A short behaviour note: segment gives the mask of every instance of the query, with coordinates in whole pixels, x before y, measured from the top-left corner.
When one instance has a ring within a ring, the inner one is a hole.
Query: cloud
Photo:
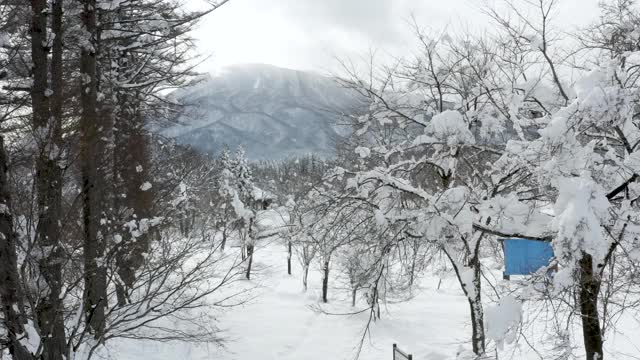
[[[232,0],[203,21],[195,36],[199,40],[198,47],[201,53],[214,55],[206,64],[206,70],[233,63],[267,63],[284,67],[321,70],[335,69],[335,58],[354,57],[365,53],[370,49],[376,49],[395,56],[408,54],[415,43],[408,21],[412,13],[420,25],[437,30],[445,28],[456,29],[469,26],[486,26],[488,22],[479,10],[481,0],[258,0]],[[596,2],[588,6],[583,0],[565,0],[559,10],[558,20],[563,26],[576,23],[576,19],[593,18]],[[580,5],[578,12],[573,5]],[[189,0],[194,3],[204,0]]]
[[[346,33],[354,33],[364,37],[393,39],[393,37],[398,35],[397,22],[394,12],[394,2],[387,0],[351,0],[297,1],[287,0],[288,6],[284,8],[289,18],[295,21],[309,32],[322,34],[324,30],[340,30]]]

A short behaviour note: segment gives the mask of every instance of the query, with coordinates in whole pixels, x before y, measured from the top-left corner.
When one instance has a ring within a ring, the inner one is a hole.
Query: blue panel
[[[526,275],[534,273],[542,267],[548,266],[554,255],[552,247],[549,242],[521,239],[504,239],[505,265],[505,275]]]

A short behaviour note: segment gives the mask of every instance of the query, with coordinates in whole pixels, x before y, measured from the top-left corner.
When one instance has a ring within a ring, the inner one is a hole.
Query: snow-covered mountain
[[[250,159],[272,159],[310,153],[330,156],[335,150],[335,139],[348,133],[346,127],[339,125],[342,114],[353,113],[359,105],[358,97],[351,91],[341,87],[332,79],[313,73],[275,67],[270,65],[252,64],[231,66],[190,88],[173,94],[175,99],[188,105],[176,123],[163,129],[162,133],[205,152],[216,153],[226,143],[232,148],[240,144],[244,146]]]

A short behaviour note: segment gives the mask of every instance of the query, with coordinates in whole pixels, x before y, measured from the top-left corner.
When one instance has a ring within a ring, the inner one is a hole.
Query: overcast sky
[[[480,31],[487,23],[487,19],[479,10],[483,0],[232,0],[203,20],[194,36],[198,39],[198,49],[200,53],[213,55],[203,66],[202,71],[212,71],[222,66],[238,63],[263,63],[302,70],[331,71],[336,69],[335,57],[346,58],[364,54],[373,48],[379,52],[400,55],[408,53],[414,44],[408,22],[412,15],[417,19],[419,24],[434,29],[458,29],[465,27]],[[568,30],[586,24],[597,16],[597,0],[560,0],[556,15],[557,23]]]

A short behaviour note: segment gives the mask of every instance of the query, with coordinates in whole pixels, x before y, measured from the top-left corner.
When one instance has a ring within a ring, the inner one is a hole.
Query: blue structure
[[[554,255],[552,246],[550,242],[522,239],[503,239],[503,245],[505,260],[505,267],[504,276],[506,280],[511,275],[528,275],[534,273],[542,267],[548,266]]]

